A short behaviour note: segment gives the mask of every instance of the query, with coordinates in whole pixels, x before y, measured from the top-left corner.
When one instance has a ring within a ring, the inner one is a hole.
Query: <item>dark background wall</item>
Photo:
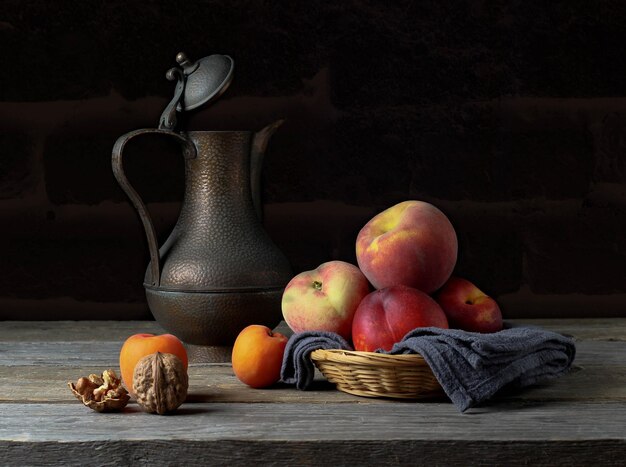
[[[263,178],[266,228],[298,272],[335,258],[354,262],[354,241],[359,228],[378,211],[407,198],[433,202],[451,218],[461,241],[457,271],[500,300],[505,316],[614,316],[626,313],[626,2],[461,1],[457,2],[293,1],[116,2],[72,1],[57,2],[4,0],[0,5],[0,231],[0,319],[149,318],[141,283],[149,255],[140,222],[113,178],[109,160],[115,139],[129,130],[155,126],[174,89],[164,75],[181,49],[195,59],[213,53],[229,53],[236,61],[235,82],[217,104],[194,113],[188,124],[191,129],[258,129],[281,117],[287,121],[271,141]],[[148,203],[162,240],[175,222],[183,185],[181,156],[165,142],[144,140],[127,156],[128,175]]]

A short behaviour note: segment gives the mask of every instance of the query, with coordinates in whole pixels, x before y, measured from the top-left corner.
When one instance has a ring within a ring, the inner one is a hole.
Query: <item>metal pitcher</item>
[[[146,233],[150,257],[144,281],[148,305],[159,324],[188,344],[207,346],[231,346],[241,329],[250,324],[262,324],[273,328],[281,319],[280,302],[284,288],[292,274],[288,260],[272,241],[262,226],[261,217],[260,180],[262,161],[269,139],[283,121],[278,121],[255,133],[250,131],[175,131],[176,113],[192,107],[208,95],[218,96],[228,84],[232,71],[216,85],[210,86],[199,99],[184,92],[187,86],[197,93],[198,85],[190,86],[189,80],[199,72],[207,72],[203,65],[215,63],[205,58],[191,71],[184,71],[186,64],[190,69],[194,66],[180,53],[178,59],[184,70],[168,71],[168,78],[179,79],[176,94],[164,112],[158,129],[141,129],[123,135],[115,143],[112,154],[113,171],[117,180],[138,212]],[[129,183],[124,171],[122,157],[125,146],[132,138],[150,134],[168,135],[179,141],[185,161],[185,193],[178,221],[165,243],[159,249],[153,224],[142,200]]]

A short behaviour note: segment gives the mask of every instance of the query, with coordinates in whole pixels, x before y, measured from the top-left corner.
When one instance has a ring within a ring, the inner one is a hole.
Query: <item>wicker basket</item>
[[[392,355],[369,352],[340,350],[341,349],[325,350],[318,349],[311,353],[311,359],[326,379],[337,385],[337,389],[354,395],[370,397],[382,397],[412,399],[419,399],[439,397],[443,394],[443,390],[430,369],[421,355],[415,354]]]

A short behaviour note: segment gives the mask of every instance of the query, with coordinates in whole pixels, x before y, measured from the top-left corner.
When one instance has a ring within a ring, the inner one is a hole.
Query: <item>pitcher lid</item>
[[[214,54],[192,63],[182,51],[176,56],[176,60],[183,69],[183,73],[186,77],[185,91],[177,107],[178,111],[194,109],[215,99],[221,95],[228,87],[232,81],[234,66],[234,61],[229,55]]]
[[[234,61],[229,55],[214,54],[193,62],[181,51],[175,58],[180,67],[170,68],[166,74],[168,80],[177,81],[174,97],[163,112],[160,121],[159,128],[173,130],[176,125],[176,111],[181,112],[187,110],[191,110],[215,100],[227,89],[233,79]]]

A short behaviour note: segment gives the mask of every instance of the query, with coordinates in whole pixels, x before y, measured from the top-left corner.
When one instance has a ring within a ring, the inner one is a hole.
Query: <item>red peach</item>
[[[466,331],[486,333],[501,331],[503,327],[502,315],[497,302],[482,291],[470,281],[457,277],[451,277],[437,294],[436,299],[444,311],[452,328],[458,328]]]
[[[454,228],[446,216],[437,208],[431,204],[419,201],[404,201],[376,215],[362,228],[357,237],[356,246],[357,261],[360,268],[369,281],[378,289],[395,285],[404,285],[416,288],[429,294],[441,287],[451,275],[457,260],[458,241]]]
[[[354,316],[352,330],[353,343],[356,350],[373,351],[379,348],[390,351],[394,343],[398,342],[410,331],[419,327],[431,327],[448,328],[448,324],[445,314],[437,303],[428,295],[416,289],[402,285],[398,285],[373,291],[362,300]]]

